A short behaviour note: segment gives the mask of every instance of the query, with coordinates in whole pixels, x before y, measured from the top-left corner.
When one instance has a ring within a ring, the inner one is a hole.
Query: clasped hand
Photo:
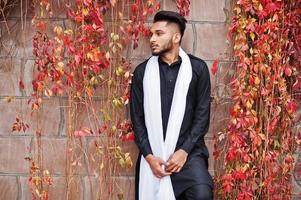
[[[188,155],[184,150],[180,149],[179,149],[171,155],[167,161],[165,161],[158,157],[156,157],[151,154],[150,154],[145,158],[149,164],[154,175],[158,178],[160,178],[171,175],[173,173],[175,173],[180,172],[180,171],[184,165],[187,159],[187,155]]]

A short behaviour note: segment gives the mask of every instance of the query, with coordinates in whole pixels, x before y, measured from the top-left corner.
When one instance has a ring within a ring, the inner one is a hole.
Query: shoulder
[[[135,67],[134,72],[133,71],[134,76],[141,76],[143,77],[145,70],[147,62],[148,62],[149,58],[147,59],[143,62],[139,64]]]
[[[188,54],[188,55],[190,59],[193,71],[194,71],[198,74],[200,74],[200,73],[208,71],[208,68],[206,62],[200,58],[190,54]]]

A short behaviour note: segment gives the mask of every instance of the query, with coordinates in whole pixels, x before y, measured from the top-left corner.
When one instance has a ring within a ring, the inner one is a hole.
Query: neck
[[[175,62],[179,59],[179,47],[175,48],[172,49],[172,50],[161,55],[160,56],[163,61],[170,65],[171,64]]]

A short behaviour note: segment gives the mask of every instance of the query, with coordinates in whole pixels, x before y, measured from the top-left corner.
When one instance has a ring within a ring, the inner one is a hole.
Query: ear
[[[181,34],[179,32],[175,32],[177,33],[174,33],[173,38],[173,43],[180,43],[181,39]]]

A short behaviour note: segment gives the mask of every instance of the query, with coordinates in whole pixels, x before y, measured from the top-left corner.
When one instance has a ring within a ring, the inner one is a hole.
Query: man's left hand
[[[165,169],[168,172],[174,173],[175,172],[179,172],[181,170],[187,159],[188,154],[187,153],[187,152],[181,149],[179,149],[171,155],[167,162],[167,165]]]

